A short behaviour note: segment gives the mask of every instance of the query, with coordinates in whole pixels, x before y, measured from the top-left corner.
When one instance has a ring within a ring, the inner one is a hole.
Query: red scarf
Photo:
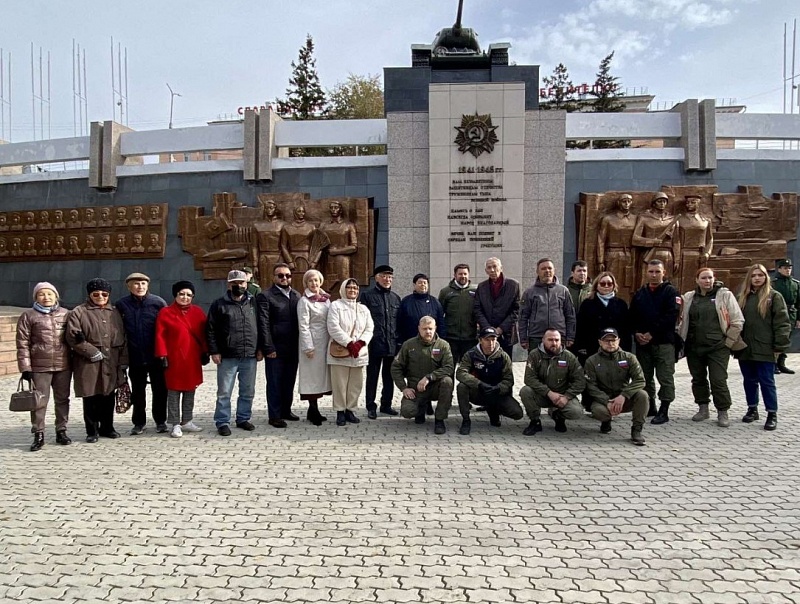
[[[497,299],[500,295],[500,291],[503,285],[504,281],[504,275],[501,273],[496,281],[492,282],[490,280],[490,285],[491,295],[493,299]]]

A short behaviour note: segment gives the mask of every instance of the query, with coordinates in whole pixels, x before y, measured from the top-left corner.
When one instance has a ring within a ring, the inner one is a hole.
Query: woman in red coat
[[[165,379],[168,390],[167,408],[168,416],[168,423],[172,424],[170,435],[176,438],[182,437],[183,432],[198,432],[203,429],[193,423],[192,418],[196,388],[203,382],[203,373],[202,366],[209,362],[205,337],[206,315],[200,307],[192,304],[195,291],[194,285],[188,281],[179,281],[172,285],[172,292],[175,299],[173,303],[159,312],[156,323],[155,356],[160,359],[165,370]]]

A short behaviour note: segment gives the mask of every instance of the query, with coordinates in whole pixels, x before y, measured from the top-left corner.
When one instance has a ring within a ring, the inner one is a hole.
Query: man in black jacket
[[[287,263],[277,263],[273,269],[273,285],[256,296],[258,311],[259,349],[265,358],[267,385],[267,397],[269,424],[276,428],[287,428],[286,421],[296,421],[300,418],[291,411],[298,368],[298,339],[299,335],[297,309],[301,294],[291,287],[291,271]]]
[[[485,269],[486,273],[489,278],[478,285],[474,301],[474,312],[481,331],[490,327],[494,328],[499,335],[500,346],[512,359],[513,341],[513,330],[519,315],[520,301],[520,287],[517,281],[503,275],[501,261],[497,258],[493,257],[486,260]]]
[[[369,309],[374,323],[374,333],[369,345],[369,361],[366,373],[366,406],[369,419],[377,419],[377,406],[375,402],[379,375],[382,380],[382,389],[380,399],[380,412],[389,415],[395,416],[399,413],[391,407],[394,385],[391,373],[391,366],[400,344],[397,337],[397,317],[401,300],[397,294],[391,291],[393,279],[393,268],[387,265],[378,265],[374,271],[375,286],[360,293],[359,301]]]
[[[665,268],[661,260],[651,260],[647,265],[648,282],[635,293],[631,302],[629,317],[636,344],[636,355],[644,374],[646,382],[645,389],[649,398],[649,408],[648,416],[655,416],[651,423],[660,424],[668,422],[668,408],[675,397],[674,378],[677,342],[675,328],[679,314],[681,301],[680,292],[665,279]],[[660,385],[658,394],[661,404],[657,412],[655,407],[656,389],[654,374]]]
[[[231,398],[237,374],[239,379],[239,389],[236,413],[236,427],[252,432],[254,425],[250,422],[255,389],[257,363],[263,357],[258,349],[258,331],[255,299],[247,291],[247,277],[243,271],[233,270],[228,273],[228,290],[225,296],[214,301],[209,309],[206,333],[209,353],[213,362],[217,367],[217,398],[214,419],[218,432],[221,436],[230,436]]]

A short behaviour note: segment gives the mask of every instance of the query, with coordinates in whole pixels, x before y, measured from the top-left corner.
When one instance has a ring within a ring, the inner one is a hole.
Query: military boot
[[[642,435],[642,425],[633,425],[631,431],[631,440],[635,445],[640,446],[645,446],[645,440]]]
[[[699,404],[698,406],[699,408],[697,413],[692,417],[692,421],[699,422],[710,418],[709,409],[709,403]]]
[[[787,354],[780,354],[777,361],[777,368],[780,373],[791,374],[795,374],[795,371],[791,369],[786,366]]]
[[[768,431],[774,431],[777,427],[777,412],[767,412],[767,419],[765,424],[764,429]]]
[[[44,445],[44,432],[38,431],[34,433],[34,440],[30,448],[31,452],[39,451]]]
[[[742,423],[751,423],[759,419],[758,407],[748,407],[747,413],[745,415],[742,419]]]
[[[523,435],[530,436],[534,435],[538,432],[542,432],[542,424],[540,420],[531,420],[529,424],[523,431]]]
[[[651,420],[651,424],[658,425],[663,424],[669,422],[668,412],[670,404],[670,402],[662,402],[658,411],[655,417]]]
[[[719,427],[730,427],[730,422],[727,410],[718,410],[718,418],[717,422]]]
[[[469,435],[471,431],[471,420],[468,418],[464,418],[460,427],[459,432],[460,435]]]
[[[656,416],[658,412],[655,399],[650,398],[652,399],[649,399],[649,408],[648,412],[647,417],[652,417]]]

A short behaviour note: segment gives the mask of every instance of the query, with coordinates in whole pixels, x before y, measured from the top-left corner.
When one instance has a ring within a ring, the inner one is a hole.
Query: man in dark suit
[[[517,281],[503,276],[502,265],[499,259],[493,257],[486,260],[485,270],[489,278],[478,285],[474,301],[474,314],[481,331],[491,327],[497,332],[502,350],[512,358],[513,340],[513,330],[519,315],[520,301],[520,287]]]

